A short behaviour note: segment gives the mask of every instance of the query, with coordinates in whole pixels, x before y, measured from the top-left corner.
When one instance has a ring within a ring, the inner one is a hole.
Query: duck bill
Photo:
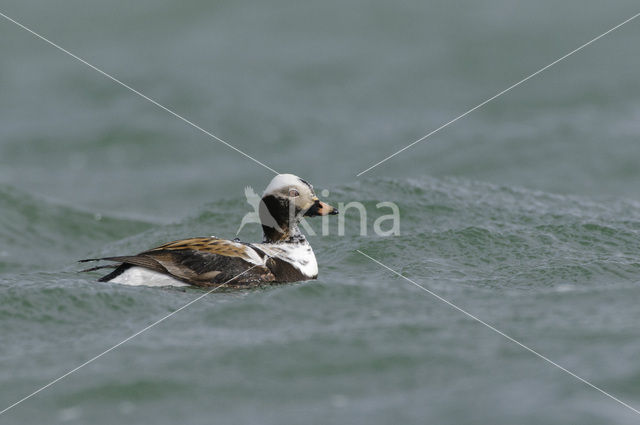
[[[309,217],[329,215],[333,215],[338,214],[338,210],[334,207],[317,199],[316,199],[311,207],[305,212],[304,216]]]

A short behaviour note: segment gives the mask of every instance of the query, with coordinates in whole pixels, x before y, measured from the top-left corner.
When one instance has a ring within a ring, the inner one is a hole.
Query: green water
[[[338,236],[337,217],[330,217],[329,235],[322,235],[320,221],[311,223],[318,235],[310,237],[321,269],[318,281],[247,291],[212,294],[0,416],[0,424],[111,424],[115,423],[194,424],[638,424],[640,416],[355,252],[364,252],[636,408],[640,408],[640,146],[640,20],[627,25],[365,175],[355,174],[640,11],[635,1],[510,2],[506,0],[417,2],[151,1],[123,2],[2,0],[0,10],[279,171],[297,173],[328,194],[329,203],[361,201],[368,211],[367,236],[360,235],[357,211],[346,212],[346,235]],[[242,192],[248,184],[260,193],[273,174],[10,23],[0,19],[0,410],[201,295],[199,290],[128,287],[95,283],[96,275],[78,275],[77,258],[137,252],[176,238],[206,235],[233,238],[243,215],[250,211]],[[400,236],[380,237],[373,232],[373,220],[388,211],[375,208],[382,201],[396,202],[401,212]],[[245,240],[259,240],[259,228],[249,224],[240,235]]]

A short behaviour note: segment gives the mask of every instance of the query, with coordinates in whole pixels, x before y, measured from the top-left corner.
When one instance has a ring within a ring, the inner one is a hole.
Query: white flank
[[[110,282],[126,285],[135,286],[165,287],[170,286],[178,287],[189,286],[188,284],[175,279],[170,276],[148,269],[141,267],[133,266],[128,269],[118,276],[110,280]]]

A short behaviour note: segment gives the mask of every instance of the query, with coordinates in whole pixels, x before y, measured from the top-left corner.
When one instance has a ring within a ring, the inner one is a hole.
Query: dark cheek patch
[[[268,223],[272,217],[279,225],[288,222],[288,203],[285,199],[277,197],[273,195],[268,195],[263,198],[260,204],[259,213],[262,223]]]
[[[321,206],[320,201],[315,201],[309,209],[305,212],[304,216],[315,216],[319,215],[319,210],[320,212]]]

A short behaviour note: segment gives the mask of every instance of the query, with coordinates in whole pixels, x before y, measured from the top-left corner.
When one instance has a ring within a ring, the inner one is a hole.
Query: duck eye
[[[295,189],[290,189],[289,192],[289,196],[291,197],[295,197],[299,196],[299,192]]]

